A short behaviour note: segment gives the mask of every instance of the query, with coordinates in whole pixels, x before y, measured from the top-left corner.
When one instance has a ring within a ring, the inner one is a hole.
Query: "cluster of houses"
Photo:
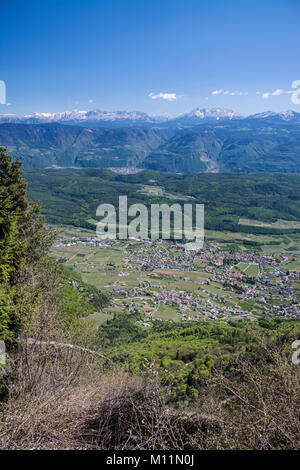
[[[178,249],[180,245],[158,241],[150,247],[143,245],[135,252],[131,252],[125,261],[127,266],[139,271],[151,271],[151,277],[159,277],[165,273],[173,280],[190,280],[188,276],[178,274],[178,271],[197,271],[197,262],[202,264],[204,270],[211,275],[208,280],[197,280],[199,295],[176,289],[169,290],[150,283],[141,285],[137,288],[129,290],[123,289],[123,294],[127,297],[134,295],[150,295],[154,301],[171,305],[175,307],[178,313],[183,319],[214,318],[226,318],[236,315],[244,318],[251,317],[251,313],[261,313],[273,317],[278,316],[300,318],[299,297],[291,282],[300,280],[300,274],[295,271],[286,271],[280,267],[281,262],[290,260],[287,255],[279,255],[275,258],[253,252],[232,253],[217,250],[217,245],[198,252],[190,252]],[[239,263],[258,266],[258,275],[252,277],[236,268]],[[228,292],[228,296],[218,295],[210,292],[204,286],[212,283],[220,284],[222,291]],[[159,288],[157,292],[150,289],[155,287]],[[249,305],[247,309],[242,308],[245,304]],[[202,292],[206,298],[201,296]]]
[[[262,313],[271,317],[279,317],[300,318],[299,292],[295,290],[294,283],[300,281],[300,273],[295,271],[286,271],[281,267],[283,263],[290,261],[291,257],[285,254],[279,254],[275,257],[263,255],[253,252],[228,252],[219,249],[218,243],[212,243],[201,251],[186,251],[181,244],[162,240],[153,241],[146,240],[132,249],[126,251],[126,257],[117,275],[125,280],[131,271],[142,273],[153,279],[140,281],[136,287],[127,288],[126,282],[114,281],[108,284],[115,295],[126,301],[132,312],[139,311],[150,317],[158,310],[159,305],[164,304],[172,306],[176,312],[183,320],[213,319],[226,319],[236,316],[244,318],[251,318],[253,314]],[[79,245],[101,247],[112,247],[117,241],[100,241],[96,236],[68,241],[60,240],[53,246],[60,247]],[[191,292],[182,288],[176,288],[176,281],[190,281],[190,277],[184,273],[198,271],[207,272],[207,279],[198,279],[193,281],[198,287]],[[238,267],[239,263],[257,266],[258,276],[249,276]],[[174,288],[166,288],[158,280],[165,277],[174,281]],[[149,302],[144,300],[137,305],[129,300],[137,297],[149,299],[153,308],[149,308]],[[207,286],[211,284],[218,287],[214,292]],[[111,268],[103,266],[103,269],[117,269],[115,265]]]
[[[201,296],[193,293],[175,289],[165,289],[160,285],[147,280],[144,280],[139,283],[139,286],[128,289],[124,288],[113,288],[113,293],[117,296],[126,299],[141,298],[150,297],[151,303],[157,306],[164,304],[175,307],[177,314],[185,320],[196,320],[205,318],[208,319],[229,318],[233,315],[238,315],[245,318],[250,316],[249,312],[243,310],[239,305],[235,306],[231,306],[225,305],[225,299],[213,293],[206,292],[207,299]],[[136,303],[132,302],[130,312],[144,312],[145,316],[152,317],[152,312],[148,310],[144,311],[143,306],[149,304],[146,302],[141,302],[141,309],[138,308]],[[156,311],[155,307],[153,310]]]
[[[72,237],[72,239],[68,241],[69,240],[64,240],[62,239],[55,242],[53,246],[62,248],[64,247],[79,246],[100,247],[110,247],[115,243],[112,241],[102,241],[98,239],[100,238],[94,237],[83,237],[79,239],[75,238],[77,237]]]

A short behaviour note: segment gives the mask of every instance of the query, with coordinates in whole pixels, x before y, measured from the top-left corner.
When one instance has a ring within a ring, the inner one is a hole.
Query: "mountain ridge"
[[[216,109],[212,116],[204,115],[198,110],[174,123],[174,121],[144,125],[144,121],[127,126],[83,126],[56,122],[40,123],[0,123],[0,145],[8,147],[9,152],[15,157],[20,156],[25,168],[65,167],[122,168],[144,168],[175,173],[226,172],[300,172],[300,114],[293,111],[282,113],[269,112],[247,117],[228,116],[228,110],[224,111]],[[192,118],[192,123],[188,124],[188,118]]]
[[[34,113],[22,116],[14,114],[0,114],[0,123],[18,123],[29,124],[56,123],[87,126],[124,125],[160,125],[196,125],[203,122],[242,119],[248,120],[255,119],[275,119],[285,121],[292,121],[300,123],[300,113],[290,110],[277,113],[270,111],[245,116],[230,109],[214,108],[195,108],[192,111],[175,116],[167,116],[151,115],[144,112],[136,111],[104,111],[97,109],[88,111],[75,109],[75,110],[51,113]]]

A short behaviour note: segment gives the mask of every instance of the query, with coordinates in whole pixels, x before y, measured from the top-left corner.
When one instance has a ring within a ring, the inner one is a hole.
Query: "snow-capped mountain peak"
[[[201,108],[197,108],[188,113],[186,113],[179,116],[179,118],[185,117],[192,118],[194,118],[193,117],[202,119],[209,118],[215,119],[226,118],[232,119],[233,118],[239,118],[243,117],[243,116],[231,110],[227,109],[215,108],[210,108],[212,109],[207,108],[199,109]]]
[[[41,123],[60,122],[71,122],[78,123],[86,121],[134,121],[147,121],[151,122],[153,119],[146,113],[135,111],[131,112],[125,111],[103,111],[96,109],[90,111],[73,109],[75,110],[52,113],[44,112],[37,112],[23,116],[11,115],[0,115],[0,122],[16,122],[33,123],[37,122]]]
[[[246,117],[229,109],[213,108],[196,108],[190,112],[182,114],[176,117],[164,115],[150,115],[146,113],[138,111],[103,111],[98,109],[90,110],[73,110],[53,113],[45,112],[37,112],[23,116],[11,114],[4,114],[0,115],[0,123],[15,123],[32,124],[55,123],[79,125],[95,127],[100,126],[123,126],[146,125],[168,123],[181,126],[196,125],[208,121],[219,121],[239,119],[270,119],[284,121],[300,122],[300,114],[291,110],[277,113],[270,111],[256,114]]]
[[[253,119],[268,119],[273,118],[282,120],[287,121],[293,120],[297,118],[298,121],[300,117],[300,113],[298,113],[292,110],[288,110],[286,111],[279,112],[277,113],[272,111],[268,111],[260,113],[255,114],[248,117],[248,118]]]

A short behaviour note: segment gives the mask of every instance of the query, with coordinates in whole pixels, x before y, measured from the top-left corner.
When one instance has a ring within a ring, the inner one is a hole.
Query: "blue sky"
[[[246,114],[270,109],[277,111],[291,109],[300,112],[300,105],[292,104],[290,91],[292,82],[300,79],[300,0],[79,0],[1,0],[0,61],[0,79],[6,82],[8,106],[0,105],[0,113],[13,113],[52,112],[74,109],[139,110],[154,114],[179,114],[197,107],[227,107]]]

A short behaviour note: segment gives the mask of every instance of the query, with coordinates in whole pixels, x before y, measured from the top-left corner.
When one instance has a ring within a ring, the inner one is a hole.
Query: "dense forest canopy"
[[[24,175],[28,183],[29,198],[36,201],[41,200],[43,204],[43,212],[49,223],[75,224],[83,227],[96,228],[89,220],[95,218],[97,206],[103,202],[113,204],[117,209],[119,202],[119,195],[128,196],[128,204],[143,203],[148,207],[153,203],[194,203],[205,204],[205,229],[241,231],[248,233],[282,233],[276,228],[244,226],[238,223],[241,217],[275,223],[276,219],[300,220],[300,175],[292,174],[219,174],[173,175],[149,170],[132,175],[120,175],[106,169],[66,169],[50,170],[25,170]]]

